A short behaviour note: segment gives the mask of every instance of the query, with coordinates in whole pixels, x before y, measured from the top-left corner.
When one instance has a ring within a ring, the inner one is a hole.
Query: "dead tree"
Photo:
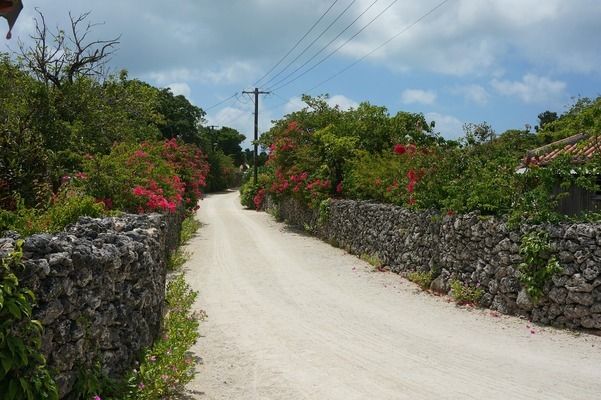
[[[88,36],[98,24],[87,21],[90,13],[88,12],[74,18],[69,12],[70,28],[67,32],[57,27],[56,31],[49,31],[44,16],[40,10],[36,9],[39,17],[35,18],[35,33],[31,37],[34,43],[31,47],[25,47],[24,43],[19,43],[20,54],[27,68],[40,79],[47,83],[59,87],[66,82],[71,83],[78,77],[84,76],[91,77],[100,77],[104,76],[106,66],[117,49],[119,43],[120,36],[107,40],[89,40]]]

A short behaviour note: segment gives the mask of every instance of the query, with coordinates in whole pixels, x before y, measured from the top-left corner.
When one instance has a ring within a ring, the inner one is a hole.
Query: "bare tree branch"
[[[84,76],[103,79],[106,66],[117,49],[119,43],[120,36],[107,40],[88,40],[88,37],[99,24],[89,23],[90,11],[75,17],[69,12],[70,25],[69,34],[57,27],[55,32],[49,31],[43,13],[36,8],[38,15],[35,19],[35,32],[31,37],[35,44],[27,49],[23,44],[19,42],[20,52],[27,68],[40,79],[59,88],[65,82],[72,83],[79,77]]]

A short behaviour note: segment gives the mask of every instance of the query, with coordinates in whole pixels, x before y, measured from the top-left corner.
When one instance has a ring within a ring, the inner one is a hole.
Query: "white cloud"
[[[335,95],[328,98],[327,102],[330,107],[334,107],[338,106],[341,110],[347,110],[351,108],[357,108],[359,104],[355,101],[343,95]]]
[[[191,90],[190,86],[186,83],[182,82],[176,82],[174,83],[168,84],[167,87],[170,88],[172,93],[177,96],[178,95],[182,95],[187,98],[190,99],[191,95]]]
[[[194,69],[182,67],[178,67],[157,71],[150,71],[143,75],[143,79],[148,79],[160,85],[164,85],[169,82],[177,82],[182,81],[206,83],[214,85],[227,84],[244,84],[255,75],[256,68],[247,62],[235,62],[235,61],[218,68],[210,69]]]
[[[243,149],[252,147],[252,142],[254,135],[254,105],[250,102],[246,104],[237,103],[237,106],[230,106],[224,107],[214,112],[210,113],[206,116],[207,124],[221,127],[225,126],[233,128],[237,130],[241,133],[246,136],[246,140],[242,144]],[[268,130],[274,125],[272,123],[273,115],[270,109],[262,108],[259,114],[259,134]]]
[[[494,79],[490,84],[500,93],[509,96],[516,96],[526,103],[530,103],[547,102],[559,98],[564,94],[566,87],[566,83],[561,81],[552,80],[546,77],[542,77],[532,74],[526,74],[521,81],[514,81]]]
[[[431,112],[424,115],[429,123],[433,121],[435,122],[435,131],[440,132],[443,137],[447,139],[455,139],[463,135],[463,122],[454,116],[441,114],[436,112]]]
[[[420,104],[429,105],[433,104],[436,100],[437,96],[435,92],[429,90],[411,89],[407,89],[402,92],[401,97],[403,104]]]
[[[204,71],[201,75],[201,79],[207,83],[216,84],[225,84],[242,83],[246,82],[256,75],[257,69],[248,62],[234,61],[222,66],[216,70],[210,70]]]
[[[576,72],[592,72],[600,70],[601,53],[597,51],[596,39],[601,31],[598,21],[601,17],[601,9],[597,0],[577,0],[570,2],[559,0],[495,0],[485,1],[457,0],[448,3],[393,40],[370,58],[379,64],[383,63],[395,70],[426,70],[455,75],[490,75],[502,64],[518,59],[547,68]],[[341,50],[345,54],[354,58],[361,57],[414,22],[432,7],[433,3],[403,1],[394,6],[373,25]],[[360,0],[359,9],[369,4],[372,0]],[[373,16],[367,15],[361,19],[366,22]]]
[[[284,114],[288,114],[297,111],[302,110],[306,105],[301,99],[300,97],[293,97],[284,105],[283,110]]]
[[[469,101],[476,104],[480,105],[484,105],[488,103],[490,96],[487,90],[483,87],[474,83],[469,85],[457,86],[451,90],[452,93],[459,94],[465,97]]]

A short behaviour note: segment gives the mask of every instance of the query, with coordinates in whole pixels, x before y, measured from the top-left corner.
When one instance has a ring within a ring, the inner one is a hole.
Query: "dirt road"
[[[421,292],[411,283],[394,274],[373,272],[371,266],[321,241],[290,230],[267,214],[241,209],[237,192],[209,196],[202,204],[198,217],[204,225],[188,247],[194,254],[186,266],[188,281],[201,293],[197,304],[208,312],[209,320],[201,325],[201,338],[194,350],[205,361],[189,388],[197,399],[318,399],[323,400],[348,399],[601,399],[601,338],[534,326],[525,320],[497,315],[490,311],[456,307],[444,297],[437,297]]]

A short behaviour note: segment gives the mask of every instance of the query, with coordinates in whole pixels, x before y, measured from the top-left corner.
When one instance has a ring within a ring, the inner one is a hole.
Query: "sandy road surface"
[[[369,265],[321,241],[293,232],[266,214],[241,209],[237,192],[209,196],[202,204],[198,217],[205,225],[189,246],[194,255],[187,265],[187,280],[201,293],[197,304],[208,312],[209,320],[200,326],[202,336],[194,350],[204,361],[190,386],[191,398],[206,399],[525,399],[601,399],[601,338],[538,327],[516,318],[495,315],[489,311],[458,308],[443,297],[436,297],[417,291],[415,286],[394,274],[372,272]]]

